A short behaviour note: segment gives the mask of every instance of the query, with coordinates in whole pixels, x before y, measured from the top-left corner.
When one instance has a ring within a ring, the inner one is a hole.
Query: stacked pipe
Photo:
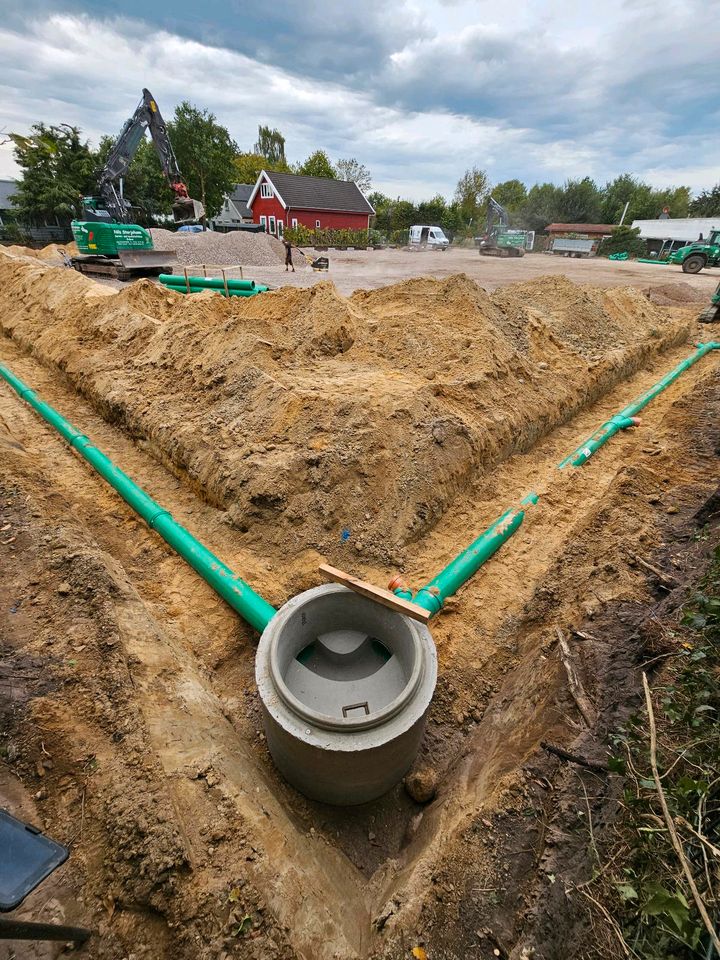
[[[166,287],[181,293],[194,293],[209,289],[220,293],[225,296],[234,296],[249,297],[269,290],[268,285],[258,284],[253,280],[186,276],[182,274],[161,274],[158,278],[159,282]]]

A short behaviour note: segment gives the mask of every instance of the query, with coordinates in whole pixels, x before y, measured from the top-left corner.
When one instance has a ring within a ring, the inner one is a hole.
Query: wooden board
[[[345,586],[357,593],[420,622],[427,624],[431,616],[430,612],[415,604],[399,597],[390,591],[360,579],[327,564],[320,564],[319,570],[327,579]]]

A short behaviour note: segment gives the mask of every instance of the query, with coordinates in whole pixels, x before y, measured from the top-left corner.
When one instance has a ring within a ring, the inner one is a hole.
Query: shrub
[[[285,237],[292,243],[298,246],[368,246],[368,230],[331,229],[322,229],[312,230],[304,226],[300,226],[285,230]]]
[[[607,256],[614,253],[626,252],[631,256],[644,256],[647,251],[646,241],[640,238],[640,233],[639,229],[624,225],[614,228],[610,237],[603,240],[598,248],[598,256]]]

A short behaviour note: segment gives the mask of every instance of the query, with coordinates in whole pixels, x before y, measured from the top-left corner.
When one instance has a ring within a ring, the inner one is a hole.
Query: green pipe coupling
[[[640,424],[639,419],[635,416],[657,396],[674,382],[683,373],[700,359],[713,350],[720,349],[720,342],[709,342],[696,344],[696,351],[680,363],[638,398],[605,423],[583,444],[557,465],[560,470],[569,465],[580,467],[602,446],[619,431]]]

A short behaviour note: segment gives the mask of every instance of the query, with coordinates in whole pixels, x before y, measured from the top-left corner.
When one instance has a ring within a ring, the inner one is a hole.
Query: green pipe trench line
[[[277,611],[187,530],[173,519],[169,512],[156,502],[126,474],[53,408],[42,400],[4,365],[0,365],[0,376],[98,472],[143,519],[154,530],[213,587],[220,596],[255,629],[262,632]]]
[[[148,524],[215,589],[218,594],[255,629],[262,632],[278,611],[174,519],[170,514],[52,407],[41,399],[5,366],[0,364],[0,376],[98,472]],[[537,494],[531,492],[521,502],[519,507],[507,510],[471,544],[457,555],[446,567],[415,594],[399,577],[390,583],[397,596],[415,603],[434,615],[440,611],[445,603],[522,525],[526,508],[539,502]],[[712,351],[720,349],[720,341],[697,344],[695,351],[642,395],[601,426],[591,437],[558,465],[561,470],[567,466],[580,467],[619,431],[635,425],[637,414],[697,361]]]

